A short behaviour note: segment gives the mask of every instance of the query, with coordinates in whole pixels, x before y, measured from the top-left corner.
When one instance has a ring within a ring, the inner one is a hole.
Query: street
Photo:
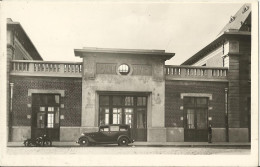
[[[119,147],[115,145],[111,145],[107,146],[100,146],[82,147],[76,146],[78,147],[8,147],[7,150],[7,154],[13,154],[11,155],[22,154],[36,155],[39,154],[106,154],[110,155],[117,154],[163,154],[184,155],[209,155],[213,154],[224,155],[228,154],[229,155],[246,155],[250,154],[250,148],[237,148],[232,147],[228,148],[222,147],[151,147],[137,146]]]

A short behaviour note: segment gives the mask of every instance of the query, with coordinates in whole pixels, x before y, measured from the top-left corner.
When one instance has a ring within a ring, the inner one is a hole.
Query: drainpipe
[[[9,141],[11,141],[12,135],[12,130],[13,116],[13,89],[14,83],[10,83],[10,103],[9,118]]]
[[[226,132],[226,142],[229,142],[229,130],[228,115],[228,88],[225,88],[225,118]]]

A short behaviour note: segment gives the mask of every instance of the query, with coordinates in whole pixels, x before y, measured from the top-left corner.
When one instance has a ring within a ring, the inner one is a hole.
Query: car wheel
[[[87,138],[83,138],[79,140],[80,147],[81,146],[88,146],[89,144],[89,142]]]
[[[52,145],[52,141],[48,139],[44,141],[46,142],[43,143],[44,146],[51,147]]]
[[[118,145],[121,146],[127,146],[129,142],[129,140],[125,137],[121,137],[118,142]]]

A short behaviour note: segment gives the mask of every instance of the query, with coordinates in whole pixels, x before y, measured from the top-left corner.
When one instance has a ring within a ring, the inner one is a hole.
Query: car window
[[[100,130],[100,132],[105,132],[109,131],[109,128],[107,127],[101,127]]]
[[[119,126],[110,126],[110,131],[119,131]]]
[[[120,127],[120,131],[127,131],[127,127]]]

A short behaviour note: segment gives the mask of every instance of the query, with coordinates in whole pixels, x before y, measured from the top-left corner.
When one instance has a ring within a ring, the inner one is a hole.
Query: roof
[[[237,12],[233,17],[232,15],[229,21],[220,32],[218,35],[219,35],[227,31],[237,30],[241,30],[241,29],[246,22],[246,20],[251,13],[251,5],[249,4],[244,4]],[[251,20],[250,21],[251,23]]]
[[[22,41],[23,46],[25,49],[30,55],[34,60],[43,60],[41,56],[32,42],[29,37],[26,33],[23,28],[19,22],[13,22],[12,19],[8,18],[7,21],[7,29],[11,29],[15,31],[16,37],[18,38],[20,42]]]
[[[79,56],[82,57],[85,55],[82,53],[110,53],[117,54],[121,54],[144,55],[151,55],[160,56],[166,59],[167,60],[171,59],[175,54],[176,53],[168,53],[164,51],[166,50],[154,50],[136,49],[128,49],[110,48],[97,48],[89,47],[85,47],[82,49],[74,49],[75,56]]]
[[[231,17],[230,21],[224,27],[220,32],[215,40],[214,40],[195,54],[191,57],[182,63],[181,65],[191,65],[205,56],[205,54],[212,50],[221,44],[222,44],[226,37],[235,36],[251,37],[251,30],[248,30],[243,27],[247,26],[251,26],[251,5],[249,4],[244,4],[233,17]]]
[[[233,32],[225,32],[220,36],[206,46],[191,57],[181,64],[182,65],[191,65],[199,60],[205,56],[206,56],[206,54],[213,50],[220,45],[222,45],[226,39],[227,38],[232,36],[233,37],[246,37],[250,38],[251,36],[251,32],[235,31],[231,31]]]

